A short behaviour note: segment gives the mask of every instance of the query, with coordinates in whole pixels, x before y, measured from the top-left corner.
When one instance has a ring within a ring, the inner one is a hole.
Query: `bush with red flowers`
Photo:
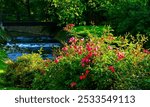
[[[139,34],[133,37],[132,35],[118,36],[117,37],[112,34],[110,28],[103,29],[103,32],[99,33],[91,33],[89,32],[83,37],[81,32],[76,33],[75,30],[72,31],[74,24],[67,24],[69,30],[69,34],[73,36],[66,41],[68,42],[63,43],[63,47],[58,48],[60,49],[55,50],[53,54],[54,60],[43,60],[39,54],[31,53],[33,54],[25,54],[17,59],[16,61],[9,63],[6,71],[5,80],[11,84],[12,86],[30,89],[53,89],[66,90],[70,89],[75,90],[75,89],[82,90],[109,90],[114,89],[112,90],[119,89],[150,89],[150,49],[144,49],[143,44],[148,39]]]
[[[39,79],[34,80],[33,84],[33,89],[77,89],[82,90],[82,89],[86,90],[105,89],[145,89],[150,88],[147,84],[149,83],[150,77],[150,55],[148,50],[142,48],[143,44],[147,39],[143,36],[138,34],[135,39],[131,36],[127,35],[124,37],[116,37],[108,31],[104,31],[101,37],[91,36],[87,38],[83,38],[71,37],[58,52],[54,60],[47,69],[46,74],[41,76],[39,74]],[[147,88],[140,87],[142,86]]]

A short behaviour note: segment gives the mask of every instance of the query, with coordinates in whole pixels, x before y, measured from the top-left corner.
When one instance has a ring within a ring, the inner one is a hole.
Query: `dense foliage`
[[[15,61],[6,61],[4,64],[4,55],[6,58],[6,54],[4,51],[0,50],[0,70],[5,67],[1,65],[8,65],[6,72],[4,73],[5,81],[13,86],[30,89],[150,89],[150,50],[147,48],[150,48],[150,11],[150,0],[0,0],[1,7],[0,8],[1,12],[0,21],[11,21],[22,22],[26,21],[47,22],[52,22],[54,23],[63,29],[55,35],[55,39],[63,41],[63,47],[61,47],[53,53],[54,60],[46,59],[48,60],[43,60],[39,54],[26,54],[20,57]],[[0,43],[5,43],[6,39],[5,31],[0,28]],[[110,25],[114,30],[113,34],[110,27],[101,27],[105,25]],[[53,27],[52,31],[58,31]]]
[[[101,37],[103,31],[107,29],[111,29],[110,27],[98,26],[76,26],[73,24],[68,24],[63,28],[64,29],[60,31],[56,34],[58,35],[55,35],[54,39],[61,41],[61,42],[64,41],[66,42],[66,40],[69,40],[67,39],[73,36],[82,38],[80,37],[84,38],[82,37],[87,38],[88,38],[89,33],[91,35],[92,33],[92,35],[97,37]]]
[[[19,57],[18,57],[17,61],[14,62],[10,61],[7,63],[8,65],[6,72],[5,79],[6,77],[6,80],[14,86],[16,87],[31,88],[32,81],[33,81],[36,75],[36,73],[39,74],[37,73],[44,75],[45,71],[45,66],[48,66],[48,64],[50,60],[43,60],[39,54],[34,54],[35,53],[31,54],[24,54],[23,56]]]
[[[81,39],[74,37],[69,39],[68,44],[66,43],[64,47],[59,51],[60,53],[48,69],[45,76],[33,82],[33,87],[37,89],[70,89],[149,89],[149,83],[150,55],[149,51],[142,48],[142,45],[145,40],[145,38],[137,34],[137,38],[133,38],[133,42],[129,41],[127,38],[115,37],[108,32],[104,32],[101,38],[91,36],[87,39],[81,38]],[[39,83],[43,84],[45,87],[38,86]],[[141,86],[146,85],[143,87]]]
[[[146,40],[146,38],[140,34],[136,35],[136,38],[131,35],[127,35],[124,37],[117,37],[112,34],[109,29],[103,31],[101,37],[95,36],[89,33],[87,34],[86,38],[76,37],[71,37],[68,42],[64,43],[64,46],[54,52],[53,54],[55,58],[53,61],[49,60],[44,60],[37,54],[32,54],[24,55],[18,58],[17,61],[10,63],[6,73],[6,80],[11,82],[14,86],[19,87],[31,89],[150,89],[149,84],[150,76],[149,72],[150,68],[150,51],[143,48],[143,44]]]
[[[76,25],[111,25],[111,26],[115,31],[114,33],[117,35],[122,35],[126,33],[126,32],[130,32],[131,34],[135,35],[139,33],[145,34],[149,39],[150,27],[149,29],[150,21],[149,17],[150,15],[150,1],[148,0],[96,0],[1,0],[2,20],[5,21],[28,21],[49,22],[53,22],[60,26],[64,26],[69,23],[73,23]],[[150,44],[147,44],[146,47],[149,47]]]
[[[4,44],[8,39],[7,33],[6,32],[2,27],[1,25],[0,27],[0,44]]]
[[[5,52],[1,49],[0,50],[0,72],[4,72],[2,71],[6,68],[6,64],[4,63],[6,58],[7,58],[7,56]]]

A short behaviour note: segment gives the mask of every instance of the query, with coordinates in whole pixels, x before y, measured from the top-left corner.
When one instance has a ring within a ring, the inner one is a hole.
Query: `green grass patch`
[[[73,36],[81,38],[89,37],[87,36],[91,35],[97,37],[101,37],[102,33],[103,35],[104,30],[107,30],[105,29],[109,27],[101,26],[75,26],[71,28],[70,28],[66,26],[66,27],[63,28],[68,30],[62,30],[57,33],[54,37],[54,39],[58,40],[59,41],[65,41],[69,38]]]
[[[91,34],[95,34],[102,35],[102,34],[105,29],[105,27],[103,26],[76,26],[78,27],[74,27],[72,30],[72,32],[76,32],[77,34],[81,34],[86,35],[90,33]]]

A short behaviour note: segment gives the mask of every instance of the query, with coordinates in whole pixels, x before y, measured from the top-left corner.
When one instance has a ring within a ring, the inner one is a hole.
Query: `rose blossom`
[[[63,51],[67,51],[69,49],[67,47],[63,47],[62,49]]]
[[[69,43],[73,43],[71,42],[76,43],[77,41],[77,39],[75,37],[71,37],[69,40]]]
[[[149,54],[150,54],[150,51],[146,49],[144,49],[143,52]]]
[[[57,64],[59,61],[59,59],[57,58],[53,61]]]
[[[113,72],[115,72],[115,70],[113,66],[110,66],[107,68]]]
[[[118,59],[119,60],[123,60],[121,59],[125,58],[125,56],[123,52],[119,52],[117,53]]]

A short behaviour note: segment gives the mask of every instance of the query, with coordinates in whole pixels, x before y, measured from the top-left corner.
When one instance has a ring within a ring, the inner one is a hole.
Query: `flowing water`
[[[38,53],[40,49],[44,50],[42,52],[42,56],[45,60],[45,58],[50,58],[51,60],[52,56],[52,48],[55,48],[60,46],[60,43],[56,41],[55,41],[49,36],[19,36],[15,37],[16,36],[12,37],[10,41],[8,42],[7,43],[4,48],[6,51],[9,58],[13,60],[16,60],[18,56],[21,56],[23,54],[28,54],[34,52]]]

